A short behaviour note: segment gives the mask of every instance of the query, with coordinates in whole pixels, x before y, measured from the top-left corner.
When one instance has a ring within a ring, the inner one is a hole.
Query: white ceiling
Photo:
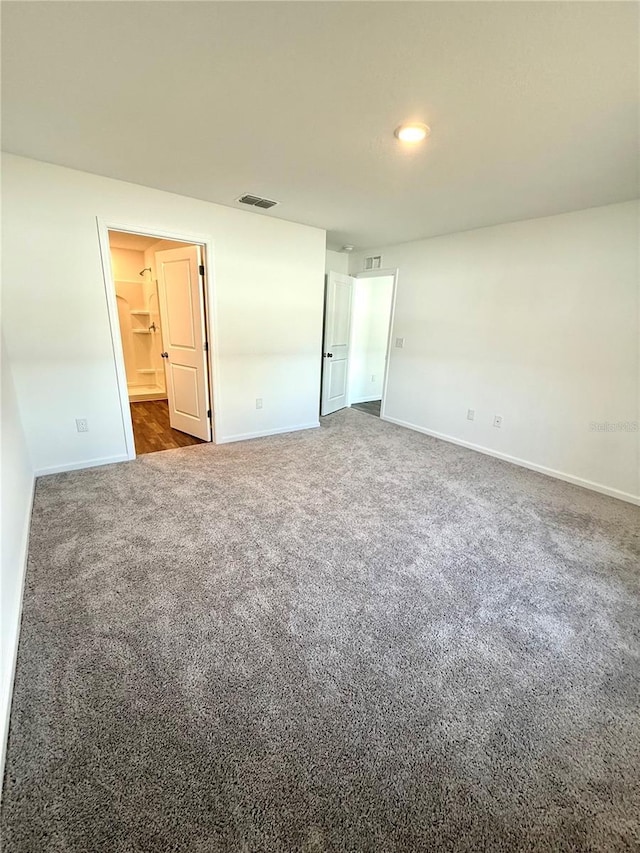
[[[135,2],[3,2],[3,148],[15,153],[227,205],[246,192],[282,201],[273,211],[260,213],[326,228],[329,245],[374,246],[614,202],[638,197],[638,4],[625,2],[329,2],[325,3]],[[433,128],[430,139],[417,149],[407,149],[392,137],[395,126],[407,119],[423,120]]]

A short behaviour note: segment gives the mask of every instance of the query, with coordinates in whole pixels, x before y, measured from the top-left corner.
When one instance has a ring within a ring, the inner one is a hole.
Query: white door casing
[[[187,245],[179,248],[155,252],[161,325],[165,363],[166,383],[171,427],[206,441],[211,441],[211,429],[208,366],[207,352],[205,347],[206,339],[204,288],[200,272],[201,262],[201,247],[192,245]]]
[[[325,321],[323,345],[323,358],[321,404],[321,415],[323,416],[348,406],[348,369],[353,283],[353,277],[344,274],[329,272],[327,278],[325,300]]]

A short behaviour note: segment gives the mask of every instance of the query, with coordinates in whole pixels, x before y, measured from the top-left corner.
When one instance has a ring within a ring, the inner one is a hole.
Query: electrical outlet
[[[475,417],[475,410],[473,409],[468,409],[467,414],[467,420],[472,421],[474,421]]]
[[[262,409],[263,407],[263,399],[261,398],[256,398],[256,409]]]
[[[88,421],[86,418],[80,418],[76,420],[76,427],[78,433],[89,432]]]
[[[503,420],[503,417],[499,415],[495,415],[494,417],[493,426],[496,428],[501,428]]]
[[[396,337],[395,342],[396,349],[397,348],[403,348],[404,346],[404,341],[405,341],[404,337]]]

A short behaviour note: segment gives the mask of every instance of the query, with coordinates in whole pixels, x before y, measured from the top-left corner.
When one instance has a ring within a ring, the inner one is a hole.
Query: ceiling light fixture
[[[345,252],[352,252],[354,248],[354,246],[349,244],[347,244],[342,247],[342,251]]]
[[[394,134],[400,141],[411,143],[415,143],[423,141],[430,133],[430,129],[426,124],[420,123],[408,123],[400,125],[395,131]]]

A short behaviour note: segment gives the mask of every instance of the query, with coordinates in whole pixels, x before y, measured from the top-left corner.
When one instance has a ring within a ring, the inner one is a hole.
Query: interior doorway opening
[[[368,414],[380,417],[385,380],[395,279],[394,273],[383,275],[372,275],[363,274],[355,277],[353,287],[352,321],[351,326],[351,348],[348,378],[348,399],[351,407]]]
[[[122,400],[124,420],[126,406],[136,455],[209,442],[213,439],[211,377],[208,334],[205,253],[203,244],[108,228],[109,258],[118,334],[114,334],[114,347],[118,338],[121,351],[120,367],[126,382],[126,400]]]
[[[377,270],[372,272],[363,272],[353,276],[341,273],[329,272],[326,279],[322,366],[321,416],[326,416],[347,406],[371,415],[384,418],[384,401],[387,383],[389,351],[396,289],[397,270]]]

